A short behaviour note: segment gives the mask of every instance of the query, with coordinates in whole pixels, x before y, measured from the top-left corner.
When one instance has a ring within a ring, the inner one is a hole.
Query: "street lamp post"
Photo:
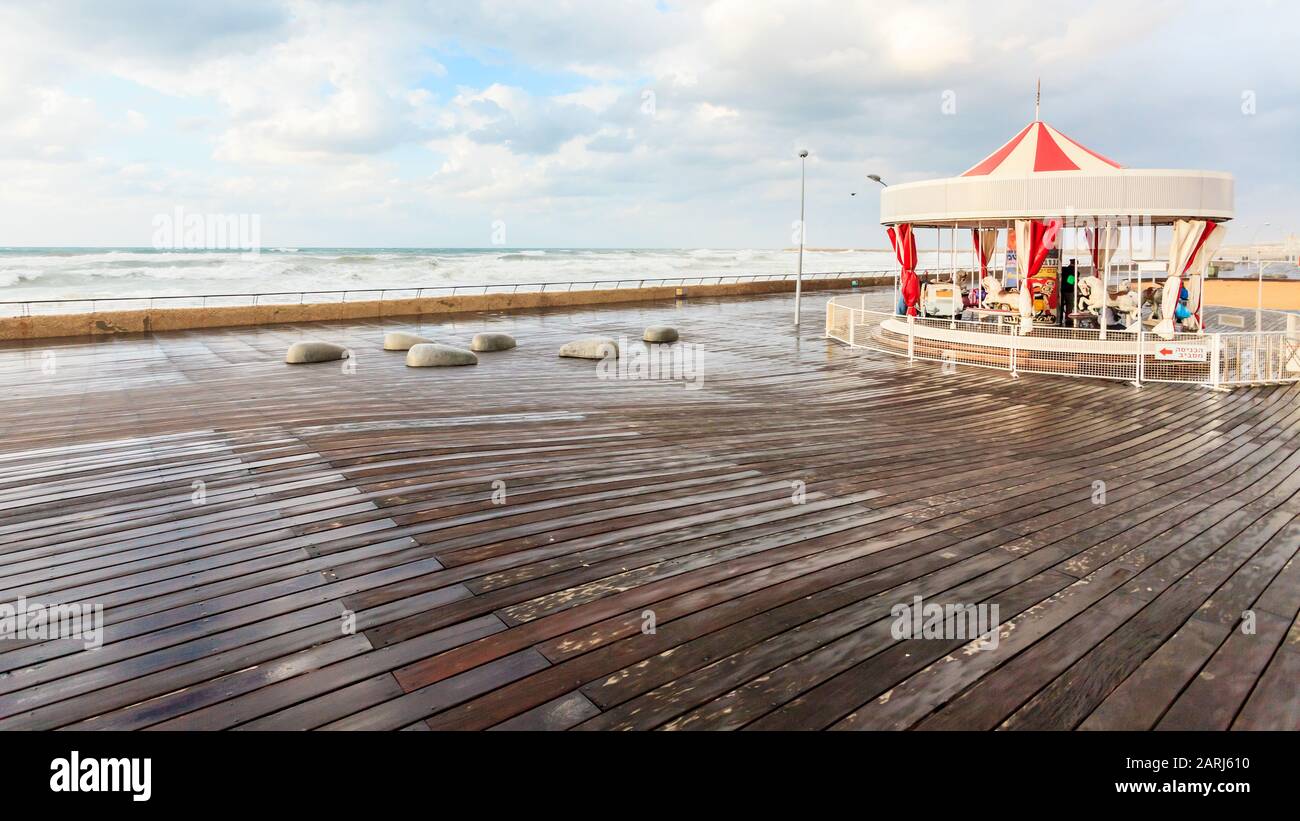
[[[1257,240],[1261,231],[1270,226],[1270,222],[1264,222],[1256,231],[1252,239],[1252,245],[1254,247],[1257,257],[1257,300],[1256,329],[1257,333],[1262,331],[1262,297],[1263,267],[1262,252],[1257,244]]]
[[[895,276],[895,287],[891,311],[897,311],[897,307],[900,299],[899,293],[901,286],[900,280],[901,274]],[[879,174],[868,174],[867,179],[887,188],[888,184],[884,182]]]
[[[801,160],[801,186],[799,232],[799,243],[798,264],[796,282],[794,326],[797,332],[800,326],[800,306],[803,258],[805,234],[805,201],[806,159],[809,152],[806,150],[802,150],[798,153]]]

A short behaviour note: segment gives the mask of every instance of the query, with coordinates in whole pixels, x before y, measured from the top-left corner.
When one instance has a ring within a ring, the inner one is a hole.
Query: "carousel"
[[[827,308],[828,335],[859,347],[873,347],[908,356],[1023,371],[1144,381],[1223,382],[1222,365],[1254,368],[1257,362],[1227,361],[1222,334],[1209,332],[1201,299],[1203,278],[1233,216],[1233,177],[1223,171],[1131,169],[1081,144],[1038,118],[997,149],[957,177],[886,186],[881,193],[881,217],[898,261],[892,304],[872,311],[865,297],[836,297]],[[1260,339],[1251,340],[1261,356],[1279,356],[1275,369],[1282,379],[1300,376],[1300,364],[1284,333],[1273,350],[1259,351]],[[918,272],[917,235],[934,230],[938,239],[929,255],[939,264]],[[1234,352],[1243,340],[1227,340]]]

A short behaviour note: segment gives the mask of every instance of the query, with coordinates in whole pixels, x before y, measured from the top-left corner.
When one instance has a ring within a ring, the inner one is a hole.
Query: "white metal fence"
[[[1001,317],[981,321],[900,316],[884,308],[879,295],[833,296],[827,304],[826,335],[853,347],[867,348],[909,358],[940,362],[948,366],[965,365],[1008,371],[1141,382],[1175,382],[1223,387],[1300,381],[1300,315],[1277,311],[1262,326],[1277,330],[1193,333],[1176,333],[1169,340],[1153,333],[1107,330],[1103,338],[1101,330],[1037,326],[1027,337],[1017,334],[1018,322],[1003,322]]]
[[[138,310],[161,308],[253,306],[273,304],[342,303],[361,301],[385,301],[418,298],[469,295],[642,289],[658,287],[714,285],[794,281],[795,273],[733,273],[710,275],[651,278],[638,277],[546,282],[504,282],[332,290],[245,293],[206,293],[145,296],[94,296],[71,298],[16,300],[0,299],[0,317],[21,317],[56,314],[94,313],[99,311]],[[889,270],[810,272],[802,273],[803,280],[845,280],[846,287],[860,279],[880,281],[894,276]]]

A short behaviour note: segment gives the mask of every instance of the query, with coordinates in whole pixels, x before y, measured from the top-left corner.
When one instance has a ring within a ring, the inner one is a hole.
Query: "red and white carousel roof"
[[[1036,121],[1028,125],[1000,148],[961,175],[965,177],[980,176],[1017,176],[1035,173],[1065,171],[1081,171],[1093,173],[1105,173],[1123,167],[1119,164],[1085,147],[1044,122]]]
[[[1017,218],[1064,218],[1067,223],[1090,224],[1097,220],[1135,220],[1166,225],[1178,219],[1228,220],[1233,217],[1233,176],[1222,172],[1183,170],[1129,169],[1078,142],[1041,120],[1035,120],[987,157],[957,177],[893,185],[881,190],[881,223],[888,225],[908,223],[918,226],[982,225],[988,227],[1008,225]]]

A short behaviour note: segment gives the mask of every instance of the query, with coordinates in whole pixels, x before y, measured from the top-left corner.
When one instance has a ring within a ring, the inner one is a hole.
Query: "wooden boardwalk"
[[[959,370],[956,374],[820,339],[823,297],[808,300],[803,339],[794,339],[784,296],[438,318],[419,330],[461,345],[483,328],[513,332],[522,345],[463,369],[405,369],[402,355],[379,350],[384,330],[416,327],[397,320],[186,332],[0,348],[0,601],[101,603],[105,622],[102,646],[18,637],[0,641],[0,728],[263,729],[1300,728],[1300,386],[1220,392]],[[581,333],[638,334],[650,323],[673,323],[703,353],[703,383],[597,379],[594,363],[556,358],[560,343]],[[960,639],[893,639],[891,608],[916,596],[933,603],[997,604],[1002,625],[995,648]],[[284,366],[285,347],[302,337],[343,341],[357,354],[351,374],[338,364]]]

